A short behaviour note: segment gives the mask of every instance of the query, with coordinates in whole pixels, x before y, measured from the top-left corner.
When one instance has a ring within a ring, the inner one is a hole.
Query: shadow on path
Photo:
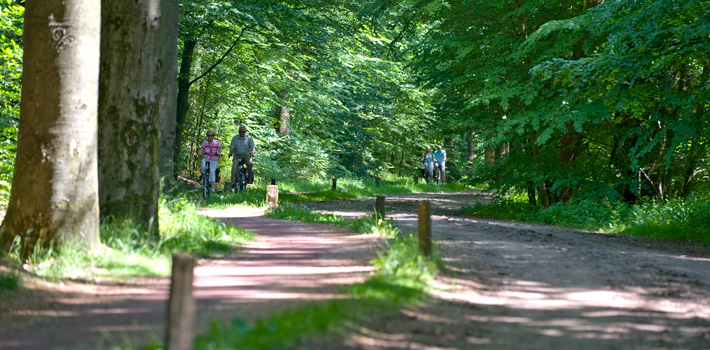
[[[346,229],[314,224],[308,224],[256,217],[240,217],[242,213],[225,211],[214,212],[204,211],[206,215],[231,223],[258,234],[257,239],[242,249],[218,259],[201,259],[195,270],[194,294],[197,301],[196,332],[205,331],[210,320],[230,320],[236,317],[250,321],[302,303],[340,297],[340,285],[363,281],[372,269],[368,261],[375,257],[375,236],[354,235]],[[143,344],[152,339],[162,339],[164,335],[164,317],[169,288],[169,278],[143,279],[134,284],[84,286],[85,291],[59,295],[48,294],[50,310],[40,307],[0,313],[0,317],[11,317],[18,320],[17,326],[0,330],[0,350],[94,349],[111,345]]]

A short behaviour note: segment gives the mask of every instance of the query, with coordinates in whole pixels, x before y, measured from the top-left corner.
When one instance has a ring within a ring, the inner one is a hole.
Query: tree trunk
[[[560,158],[563,163],[567,163],[568,169],[576,169],[578,159],[582,151],[582,137],[574,128],[570,121],[566,126],[566,132],[562,135],[561,142],[561,154]],[[585,57],[584,46],[585,39],[581,39],[576,43],[572,53],[573,60],[578,60]],[[564,203],[568,202],[572,197],[575,190],[571,187],[563,187],[560,193],[560,200]],[[604,2],[604,0],[587,0],[584,7],[588,10]]]
[[[453,137],[445,137],[444,142],[445,151],[447,152],[446,168],[444,173],[445,177],[444,182],[448,181],[447,179],[455,180],[456,178],[454,176],[460,177],[460,172],[457,166],[457,161],[456,163],[457,156],[457,152],[455,148],[454,139]]]
[[[468,153],[467,162],[465,169],[465,173],[468,174],[471,172],[472,166],[475,159],[474,149],[473,134],[472,132],[467,132],[466,135],[467,149]]]
[[[288,89],[284,89],[281,94],[281,104],[278,108],[278,112],[279,126],[277,130],[280,134],[285,135],[290,135],[290,110],[286,102],[289,98],[289,94]]]
[[[160,78],[165,75],[161,55],[160,28],[168,19],[161,19],[160,0],[148,0],[140,2],[117,0],[102,0],[102,21],[101,66],[99,92],[99,165],[100,205],[102,217],[111,216],[120,221],[130,220],[142,227],[149,228],[154,234],[158,233],[158,211],[160,176],[160,145],[159,134],[161,114],[160,108],[165,102],[161,100],[164,89]]]
[[[22,257],[26,258],[37,243],[46,246],[53,240],[72,241],[89,248],[97,247],[99,240],[97,149],[97,101],[99,70],[100,21],[100,4],[90,0],[45,0],[26,2],[24,33],[23,80],[17,153],[10,198],[6,217],[0,230],[3,250],[7,250],[11,242],[19,236]]]
[[[486,146],[484,156],[484,160],[487,164],[494,161],[495,153],[495,149],[490,146]],[[486,144],[490,140],[490,136],[486,136]]]
[[[549,208],[550,204],[546,187],[544,182],[536,187],[538,200],[540,204],[545,208]],[[534,163],[537,164],[536,158],[538,157],[540,152],[540,148],[535,142],[537,138],[537,133],[533,131],[530,138],[531,146],[531,153]],[[537,170],[540,171],[539,167]]]
[[[561,141],[560,160],[567,165],[570,170],[576,168],[578,158],[581,152],[581,145],[582,147],[581,137],[577,131],[568,123],[566,133],[562,135]],[[564,204],[572,198],[574,189],[570,186],[562,188],[560,195],[560,199]]]
[[[161,67],[159,81],[161,81],[160,88],[160,125],[159,129],[160,149],[160,175],[164,182],[164,191],[168,191],[173,188],[174,160],[177,104],[177,61],[179,10],[179,4],[177,0],[162,0],[161,5],[161,24],[158,31],[160,50],[159,54]]]
[[[173,168],[175,176],[179,174],[181,152],[183,145],[183,141],[184,125],[189,108],[189,90],[191,85],[190,80],[190,74],[193,58],[194,51],[196,47],[197,42],[193,40],[186,40],[184,44],[180,69],[177,85],[178,85],[178,91],[176,107],[176,118],[175,139]]]

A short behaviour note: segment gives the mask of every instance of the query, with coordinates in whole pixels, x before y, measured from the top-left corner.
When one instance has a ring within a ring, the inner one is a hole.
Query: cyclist
[[[445,169],[446,155],[446,151],[443,150],[441,145],[438,145],[436,151],[432,153],[438,165],[440,173],[441,183],[445,183]]]
[[[235,176],[239,170],[239,160],[242,158],[247,167],[247,183],[253,183],[253,164],[252,159],[256,149],[254,143],[252,136],[246,134],[246,128],[244,125],[240,125],[238,129],[238,134],[233,137],[230,144],[229,156],[234,156],[232,168],[232,178],[235,178]]]
[[[428,183],[433,177],[434,161],[434,157],[432,153],[431,152],[431,147],[430,145],[426,145],[426,150],[424,154],[422,155],[421,160],[423,164],[428,175],[427,180]]]
[[[219,140],[215,139],[216,131],[209,129],[206,133],[207,139],[203,141],[199,154],[203,156],[201,168],[201,172],[205,177],[205,168],[206,162],[210,162],[209,182],[213,191],[215,191],[216,170],[218,166],[219,158],[221,154],[221,145]],[[194,156],[198,156],[197,152]]]

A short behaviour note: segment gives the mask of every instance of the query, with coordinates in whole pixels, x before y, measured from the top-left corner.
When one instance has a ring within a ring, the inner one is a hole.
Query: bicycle
[[[442,185],[442,173],[441,164],[437,162],[435,162],[434,165],[434,178],[436,181],[437,185]]]
[[[431,183],[433,179],[432,180],[433,175],[429,173],[429,168],[425,161],[424,164],[423,176],[425,180],[426,185],[427,184]]]
[[[203,195],[203,199],[207,199],[211,191],[211,186],[209,181],[210,167],[210,163],[212,162],[206,161],[205,164],[205,170],[202,175]]]
[[[237,166],[237,170],[236,174],[232,173],[232,185],[235,193],[239,193],[246,188],[247,174],[247,168],[243,158],[240,158]]]

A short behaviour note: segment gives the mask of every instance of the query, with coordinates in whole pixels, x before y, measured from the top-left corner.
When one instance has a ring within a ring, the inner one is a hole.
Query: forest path
[[[248,321],[306,302],[340,297],[341,285],[362,281],[373,268],[368,262],[376,256],[376,245],[380,238],[370,235],[353,235],[348,229],[328,226],[262,218],[259,214],[233,210],[214,210],[204,209],[203,214],[226,221],[258,234],[257,239],[242,249],[218,259],[200,259],[195,270],[194,296],[197,302],[196,332],[205,331],[211,320],[230,320],[235,317]],[[7,350],[92,349],[108,348],[112,345],[142,344],[152,339],[162,339],[164,332],[165,309],[170,281],[166,278],[144,278],[133,282],[89,285],[69,282],[58,286],[41,288],[20,299],[12,312],[0,311],[0,349]],[[121,339],[130,335],[130,342]]]
[[[654,240],[589,232],[539,225],[483,219],[460,215],[460,206],[490,199],[478,190],[452,193],[430,193],[387,196],[386,214],[405,234],[417,232],[416,208],[419,200],[430,200],[432,208],[433,237],[444,261],[452,271],[439,277],[434,300],[420,307],[403,309],[397,316],[384,316],[351,327],[346,334],[305,344],[301,349],[364,349],[369,350],[402,349],[497,349],[547,350],[552,349],[710,349],[710,249]],[[306,203],[312,209],[352,217],[373,213],[374,197],[330,202]]]
[[[299,349],[432,349],[591,349],[710,349],[710,250],[659,241],[586,232],[546,226],[490,220],[461,216],[460,206],[489,199],[477,190],[452,193],[430,193],[387,196],[386,213],[404,233],[417,232],[416,206],[421,199],[431,200],[434,238],[442,257],[452,271],[439,276],[433,300],[425,305],[403,309],[399,314],[376,317],[351,327],[345,333],[306,342]],[[239,317],[249,321],[306,301],[336,297],[341,284],[362,280],[371,269],[367,261],[375,255],[378,238],[350,234],[346,229],[261,218],[257,212],[234,215],[222,211],[204,210],[205,215],[224,218],[261,235],[245,249],[222,259],[201,260],[197,269],[196,294],[201,315],[196,324],[202,331],[209,320]],[[97,342],[109,343],[100,331],[107,330],[117,339],[126,332],[134,336],[162,335],[167,285],[166,279],[150,279],[128,286],[82,286],[89,291],[54,300],[50,307],[28,308],[24,314],[40,314],[32,324],[1,330],[0,349],[77,349],[78,340],[88,344],[84,349],[96,349]],[[374,197],[306,204],[312,208],[351,217],[372,214]]]

